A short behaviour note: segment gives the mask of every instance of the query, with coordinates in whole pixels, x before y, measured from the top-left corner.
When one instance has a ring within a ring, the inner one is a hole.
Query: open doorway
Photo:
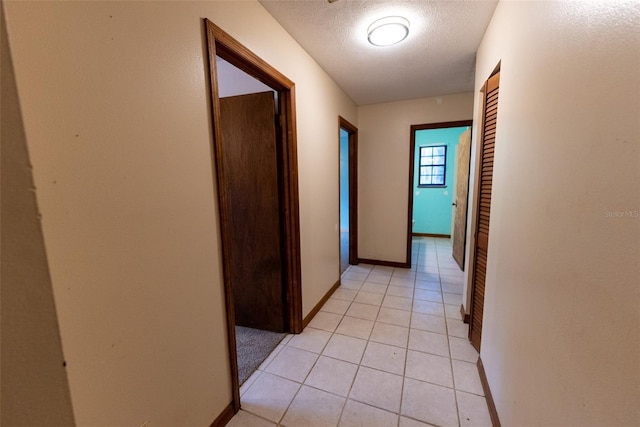
[[[342,274],[349,266],[358,264],[357,245],[357,152],[357,140],[358,132],[357,128],[345,119],[339,116],[339,151],[340,173],[339,181],[340,185],[339,191],[340,195],[340,218],[339,222],[340,240],[340,273]]]
[[[294,83],[262,60],[210,21],[205,20],[209,58],[213,131],[213,151],[215,164],[220,223],[225,298],[234,413],[240,409],[239,379],[239,358],[255,356],[251,347],[243,355],[238,352],[242,345],[256,340],[255,331],[266,330],[276,333],[298,333],[302,331],[302,313],[300,275],[299,213],[295,124]],[[249,329],[249,335],[239,337],[237,327]]]
[[[463,263],[458,260],[460,251],[464,257],[468,188],[470,140],[472,121],[458,121],[411,126],[411,143],[409,187],[409,220],[407,241],[411,242],[412,236],[422,236],[447,238],[456,237],[452,242],[454,257],[462,270]]]

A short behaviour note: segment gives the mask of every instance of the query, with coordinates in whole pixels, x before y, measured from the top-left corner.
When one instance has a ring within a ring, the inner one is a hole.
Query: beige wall
[[[211,129],[206,81],[207,71],[202,18],[208,17],[296,83],[301,205],[303,304],[305,315],[338,278],[338,114],[357,123],[355,105],[257,2],[6,2],[5,7],[28,151],[31,159],[44,238],[75,419],[78,425],[187,425],[208,425],[231,400],[216,203],[211,156]]]
[[[358,199],[359,228],[358,249],[360,258],[397,262],[406,262],[410,152],[410,126],[414,125],[471,119],[473,112],[473,92],[452,95],[362,106],[358,107],[359,142],[358,147]]]
[[[640,252],[640,164],[640,7],[637,3],[591,2],[500,2],[477,55],[476,93],[498,62],[502,60],[483,336],[481,355],[502,424],[518,426],[628,426],[640,424],[640,341],[639,328]],[[610,218],[606,213],[613,211],[630,212],[629,216]]]

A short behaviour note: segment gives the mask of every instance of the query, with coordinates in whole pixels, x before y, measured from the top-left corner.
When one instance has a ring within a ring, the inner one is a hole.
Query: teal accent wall
[[[452,208],[456,167],[456,148],[458,144],[460,135],[470,127],[463,127],[420,130],[415,133],[415,152],[414,175],[413,225],[412,229],[414,233],[438,234],[451,235],[452,219]],[[418,187],[420,146],[447,145],[447,150],[445,188],[432,188]]]
[[[349,179],[348,175],[349,171],[348,166],[348,138],[349,140],[348,132],[340,128],[340,206],[340,227],[341,231],[348,231],[349,227]]]

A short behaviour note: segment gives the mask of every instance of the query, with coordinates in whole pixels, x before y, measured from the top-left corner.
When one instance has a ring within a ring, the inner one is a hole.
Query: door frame
[[[276,142],[280,147],[277,152],[280,189],[279,209],[282,222],[283,266],[284,287],[286,295],[285,301],[286,321],[289,333],[301,333],[303,328],[302,306],[299,208],[297,150],[295,104],[295,83],[290,80],[208,19],[204,19],[206,32],[209,67],[209,81],[211,98],[213,138],[213,162],[215,166],[222,252],[222,260],[229,352],[232,386],[232,403],[235,414],[240,408],[240,400],[237,359],[233,292],[230,280],[230,272],[229,245],[232,238],[226,206],[229,198],[222,165],[222,137],[216,56],[220,57],[278,92],[281,131],[280,140]]]
[[[429,124],[411,125],[410,130],[410,152],[409,175],[408,211],[407,228],[407,264],[411,267],[412,251],[412,225],[414,197],[415,159],[415,145],[416,147],[415,135],[417,131],[459,127],[472,127],[473,120],[464,120],[460,121],[441,122]]]
[[[358,254],[358,218],[357,177],[357,158],[358,130],[355,126],[341,116],[339,116],[338,131],[338,140],[340,145],[340,130],[343,129],[348,133],[348,158],[349,214],[349,264],[356,265],[359,263]],[[339,172],[339,184],[341,179]]]

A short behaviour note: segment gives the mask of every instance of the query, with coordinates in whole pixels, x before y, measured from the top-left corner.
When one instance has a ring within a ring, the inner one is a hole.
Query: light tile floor
[[[463,276],[451,256],[451,245],[449,239],[413,238],[413,269],[403,269],[366,265],[350,266],[343,275],[342,284],[300,335],[288,335],[240,389],[242,410],[227,425],[234,427],[286,426],[291,427],[339,426],[393,427],[448,426],[492,426],[476,365],[478,354],[467,339],[468,326],[459,319]]]

